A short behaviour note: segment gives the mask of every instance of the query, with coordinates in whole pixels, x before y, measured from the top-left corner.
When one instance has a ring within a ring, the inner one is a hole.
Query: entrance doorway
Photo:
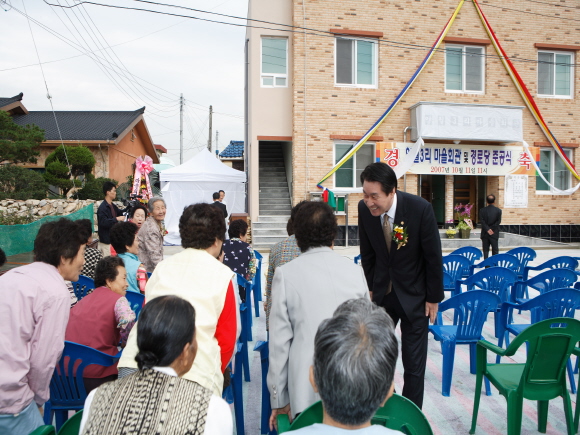
[[[422,175],[420,183],[420,196],[432,204],[438,225],[443,225],[445,218],[445,175]]]
[[[486,183],[487,177],[481,176],[458,175],[454,177],[453,201],[453,205],[460,203],[465,204],[469,203],[473,204],[471,219],[475,225],[479,220],[479,210],[486,205]]]

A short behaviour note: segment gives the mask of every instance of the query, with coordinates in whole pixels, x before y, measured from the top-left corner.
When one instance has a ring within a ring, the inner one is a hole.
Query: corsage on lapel
[[[397,250],[402,247],[406,245],[408,241],[408,234],[403,222],[402,220],[400,225],[396,225],[394,226],[392,239],[397,245]]]

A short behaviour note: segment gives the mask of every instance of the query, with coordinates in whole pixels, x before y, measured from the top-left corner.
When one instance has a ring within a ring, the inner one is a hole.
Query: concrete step
[[[276,183],[284,183],[287,188],[288,183],[285,174],[283,174],[277,177],[267,176],[269,177],[261,177],[259,178],[259,182],[260,186],[268,187],[269,186],[273,186],[275,182]]]
[[[280,197],[272,198],[264,198],[260,197],[259,202],[260,206],[262,204],[273,204],[286,205],[290,205],[290,199],[288,198],[278,198]]]
[[[287,233],[286,228],[274,228],[270,229],[266,229],[254,230],[253,235],[254,238],[258,237],[271,236],[287,236]]]
[[[273,157],[267,156],[269,157],[260,157],[259,160],[260,163],[269,164],[275,164],[284,165],[284,161],[283,157],[278,157],[271,156]]]
[[[286,226],[287,220],[283,221],[285,222],[253,222],[252,225],[252,229],[255,233],[255,231],[260,231],[263,229],[274,229],[286,231]]]
[[[265,188],[260,189],[260,195],[266,195],[270,194],[270,196],[275,195],[289,195],[289,191],[287,187],[286,188],[282,187],[271,187],[264,189]]]
[[[287,213],[289,214],[278,216],[271,216],[259,215],[257,221],[252,224],[258,223],[258,224],[262,223],[277,222],[283,222],[285,227],[287,222],[290,217],[290,213]]]
[[[260,183],[260,189],[272,187],[273,188],[288,188],[288,184],[286,180],[282,181],[278,181],[273,181]]]
[[[271,204],[265,203],[267,204],[260,205],[260,209],[273,210],[286,210],[290,211],[291,207],[289,203],[285,204]]]
[[[253,236],[253,244],[258,245],[272,245],[281,241],[287,238],[287,234],[283,236]]]
[[[281,215],[285,216],[289,215],[289,213],[291,209],[285,210],[271,210],[273,211],[268,210],[260,209],[259,213],[261,214],[259,215],[266,216]]]

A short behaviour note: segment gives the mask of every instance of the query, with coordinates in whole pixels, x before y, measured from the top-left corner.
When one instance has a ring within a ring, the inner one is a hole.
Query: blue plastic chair
[[[435,340],[440,341],[443,357],[442,380],[442,396],[450,397],[450,389],[454,364],[455,348],[457,344],[468,344],[470,348],[470,370],[471,374],[476,374],[476,345],[479,340],[483,339],[482,330],[490,311],[495,311],[501,302],[500,297],[490,291],[474,290],[454,296],[439,305],[439,313],[453,308],[458,321],[453,325],[445,325],[438,319],[437,325],[430,325],[429,330],[434,336]],[[491,395],[489,385],[486,379],[486,394]]]
[[[520,270],[516,271],[519,279],[523,279],[524,270],[528,265],[529,262],[535,259],[537,255],[536,251],[531,248],[527,247],[520,247],[509,250],[505,253],[516,256],[520,262]]]
[[[89,293],[89,291],[94,290],[95,288],[94,280],[91,278],[83,275],[79,275],[78,281],[72,282],[73,291],[78,301],[79,301]]]
[[[56,426],[57,432],[67,419],[69,410],[78,410],[83,409],[87,394],[84,386],[83,375],[85,367],[93,364],[108,367],[116,363],[120,357],[120,353],[114,356],[109,355],[84,345],[65,341],[64,348],[61,358],[56,367],[50,382],[50,400],[45,404],[44,415],[44,420],[45,424],[51,424],[54,414],[56,418]]]
[[[242,346],[236,358],[241,360],[241,364],[243,368],[245,381],[250,383],[249,351],[248,348],[248,341],[252,341],[248,339],[248,332],[251,328],[249,326],[248,321],[248,317],[252,316],[250,307],[247,302],[240,305],[240,311],[241,327],[242,329],[238,341]]]
[[[239,341],[236,348],[235,369],[231,375],[231,388],[233,395],[234,413],[236,425],[236,434],[241,435],[245,435],[245,427],[243,403],[242,374],[242,358],[243,352],[242,350],[243,346]]]
[[[451,277],[453,284],[457,281],[462,279],[462,277],[469,273],[471,264],[467,258],[461,255],[448,255],[443,257],[443,270],[448,273]],[[455,286],[451,287],[454,295],[454,291]],[[445,291],[447,289],[444,287]]]
[[[513,291],[512,302],[522,303],[527,301],[523,297],[525,288],[533,288],[543,294],[556,289],[567,288],[572,287],[577,280],[578,276],[573,270],[565,269],[552,269],[541,273],[527,280],[518,282],[514,287]]]
[[[355,264],[359,264],[361,260],[361,256],[360,254],[354,257],[354,262]]]
[[[574,318],[576,310],[580,309],[580,291],[573,289],[556,289],[540,295],[522,304],[518,304],[507,302],[502,304],[498,342],[498,347],[503,347],[503,343],[505,338],[506,346],[509,345],[509,334],[516,336],[532,324],[549,318],[562,317]],[[534,319],[533,323],[525,324],[517,324],[511,323],[511,317],[509,314],[512,309],[517,309],[521,311],[530,311]],[[577,392],[571,361],[568,361],[567,368],[572,394]],[[500,354],[496,358],[496,363],[500,363]]]
[[[258,351],[260,354],[261,364],[262,382],[261,389],[262,387],[261,404],[261,429],[260,434],[276,435],[276,430],[269,431],[269,419],[272,411],[271,409],[270,396],[267,384],[267,376],[269,368],[269,346],[268,341],[258,341],[254,347],[254,351]]]
[[[260,316],[259,309],[259,304],[262,300],[262,268],[263,256],[258,251],[254,250],[255,255],[258,263],[256,269],[256,273],[253,279],[252,292],[253,290],[255,316],[258,317]]]
[[[247,281],[244,277],[239,274],[236,274],[238,284],[245,288],[246,295],[246,299],[245,304],[249,307],[250,311],[250,315],[246,317],[245,321],[248,323],[246,335],[247,333],[247,341],[253,341],[252,332],[253,319],[251,313],[251,296],[253,284],[252,281]]]
[[[476,247],[470,246],[466,246],[453,251],[450,255],[461,255],[465,257],[470,261],[470,265],[476,264],[475,262],[480,260],[483,256],[482,251]],[[469,273],[463,277],[468,277]]]
[[[145,297],[143,294],[130,291],[127,291],[125,296],[127,299],[131,308],[135,313],[136,317],[136,321],[138,320],[139,316],[144,304]]]
[[[504,302],[509,300],[512,288],[517,281],[517,274],[512,270],[501,267],[490,267],[476,273],[464,280],[456,282],[456,287],[455,294],[461,293],[461,286],[465,285],[468,291],[477,290],[484,290],[489,291],[495,294],[500,298],[500,302]],[[497,337],[498,332],[500,304],[497,305],[494,316],[495,332]],[[497,257],[499,254],[492,257]]]
[[[547,261],[539,266],[527,266],[524,268],[523,279],[527,280],[529,276],[529,271],[538,271],[546,269],[566,269],[575,270],[578,266],[578,261],[572,257],[566,256],[560,256]]]
[[[517,274],[521,267],[520,261],[514,256],[510,254],[497,254],[489,257],[481,262],[477,264],[472,265],[470,270],[470,274],[473,275],[475,271],[475,269],[489,267],[503,267],[509,269],[513,271]]]
[[[455,282],[449,273],[448,273],[444,271],[443,274],[443,285],[444,291],[451,291],[453,295],[455,291]]]

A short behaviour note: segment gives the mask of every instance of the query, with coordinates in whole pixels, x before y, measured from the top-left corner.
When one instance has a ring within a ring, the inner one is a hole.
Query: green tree
[[[115,180],[103,177],[95,178],[93,174],[89,174],[86,178],[84,186],[78,192],[78,199],[82,200],[91,199],[96,200],[102,200],[104,195],[102,190],[104,182],[110,181],[117,184],[117,181]]]
[[[87,176],[90,175],[95,165],[95,159],[92,153],[87,147],[81,146],[68,146],[60,145],[45,159],[45,167],[46,171],[44,175],[45,179],[48,183],[61,189],[64,196],[74,187],[81,187],[82,183],[79,177],[83,175]]]
[[[38,199],[42,199],[46,198],[46,193],[48,189],[48,185],[41,174],[29,169],[14,165],[5,165],[0,168],[0,199],[15,199],[19,200]]]
[[[23,127],[14,122],[8,112],[0,111],[0,164],[5,163],[36,163],[38,155],[40,154],[39,149],[40,145],[44,140],[44,131],[35,125],[27,125]]]

